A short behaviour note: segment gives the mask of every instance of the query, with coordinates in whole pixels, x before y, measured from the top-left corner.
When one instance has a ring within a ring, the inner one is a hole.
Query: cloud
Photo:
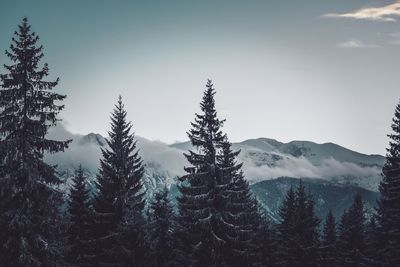
[[[319,164],[312,163],[310,160],[302,156],[296,157],[286,154],[274,152],[266,154],[263,150],[253,149],[242,149],[242,153],[239,154],[239,161],[243,163],[243,170],[248,180],[252,183],[268,179],[273,179],[279,177],[310,178],[315,178],[340,181],[344,182],[348,180],[351,182],[355,182],[364,187],[369,189],[376,190],[381,172],[381,168],[377,166],[363,166],[350,162],[341,162],[331,157],[323,159]],[[271,156],[279,160],[275,161],[271,161]]]
[[[392,33],[384,34],[385,36],[389,36],[390,38],[390,40],[386,42],[389,44],[396,45],[400,45],[400,33],[398,32],[394,32]]]
[[[392,21],[390,22],[396,21],[395,16],[400,16],[400,0],[393,3],[385,6],[379,7],[368,7],[362,8],[353,12],[347,13],[331,13],[322,15],[322,17],[331,18],[348,18],[360,20],[384,21]]]
[[[57,165],[64,169],[72,168],[73,169],[77,168],[80,164],[86,169],[91,172],[97,172],[99,165],[99,160],[101,156],[101,151],[99,145],[93,142],[83,142],[84,135],[74,134],[65,129],[65,127],[61,124],[59,124],[55,127],[51,128],[47,138],[56,140],[60,140],[73,139],[73,141],[65,151],[57,153],[51,154],[46,154],[45,157],[46,162],[52,165]]]
[[[244,163],[243,170],[248,180],[252,183],[262,180],[275,178],[284,176],[291,177],[326,178],[351,176],[353,180],[358,177],[360,179],[359,184],[376,190],[378,183],[366,184],[371,180],[366,177],[380,177],[381,169],[376,166],[362,166],[349,162],[341,162],[332,158],[323,158],[319,164],[315,164],[305,157],[295,157],[288,154],[277,152],[267,152],[261,149],[245,146],[241,146],[241,152],[237,161]],[[69,148],[63,153],[59,153],[46,155],[46,161],[51,164],[57,164],[64,169],[75,169],[80,163],[87,170],[92,173],[97,173],[101,156],[100,147],[94,138],[89,140],[86,136],[69,133],[61,124],[51,130],[48,137],[58,140],[74,139]],[[183,154],[183,150],[172,147],[162,142],[149,140],[141,137],[137,137],[139,152],[147,166],[147,170],[158,175],[162,175],[169,179],[185,174],[183,167],[189,165]]]
[[[337,47],[344,48],[376,48],[381,46],[374,44],[368,44],[361,41],[357,39],[353,38],[347,41],[343,42],[342,42],[338,44],[337,43]]]
[[[76,168],[81,164],[84,168],[93,173],[97,173],[99,166],[99,161],[101,157],[101,151],[99,146],[95,139],[89,140],[84,135],[74,134],[65,129],[64,125],[60,124],[51,129],[47,137],[56,140],[60,140],[73,139],[73,141],[65,151],[63,152],[52,154],[46,154],[45,159],[49,164],[61,166],[61,169]],[[187,163],[182,151],[171,147],[164,143],[159,141],[153,141],[137,136],[136,136],[139,153],[145,164],[155,165],[162,169],[158,170],[171,176],[179,176],[184,174],[184,170],[183,168]]]
[[[141,137],[137,137],[137,145],[141,155],[145,163],[153,163],[161,167],[167,173],[172,176],[180,176],[186,173],[184,171],[184,166],[188,165],[187,161],[183,154],[182,150],[175,148],[171,147],[165,143],[158,141],[149,140]]]

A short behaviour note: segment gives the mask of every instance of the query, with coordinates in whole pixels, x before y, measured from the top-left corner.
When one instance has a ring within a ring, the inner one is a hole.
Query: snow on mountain
[[[380,172],[384,162],[384,157],[377,155],[367,155],[355,152],[332,143],[320,144],[304,141],[295,141],[288,143],[283,143],[272,139],[260,138],[258,139],[251,139],[238,143],[233,144],[233,149],[241,149],[238,161],[244,163],[243,167],[246,177],[251,184],[280,177],[286,177],[323,179],[338,184],[356,185],[376,192],[381,178]],[[105,138],[98,134],[91,133],[87,135],[72,134],[63,127],[59,126],[49,132],[49,137],[58,140],[73,139],[73,141],[65,152],[48,155],[45,155],[45,160],[49,163],[57,166],[60,176],[67,182],[62,185],[66,191],[75,170],[81,163],[89,179],[90,186],[94,188],[95,179],[98,169],[101,156],[101,149],[107,146]],[[171,145],[158,141],[149,140],[141,137],[137,137],[137,146],[145,164],[145,185],[149,195],[165,185],[169,188],[172,184],[176,183],[176,177],[184,174],[183,167],[189,165],[182,153],[192,148],[189,142],[178,143]]]
[[[333,182],[343,184],[351,184],[375,191],[377,191],[379,183],[381,179],[381,170],[385,160],[384,156],[376,155],[366,155],[353,151],[332,143],[319,144],[307,141],[294,141],[287,143],[283,143],[273,139],[263,138],[251,139],[238,143],[233,144],[233,149],[240,149],[239,161],[244,163],[243,167],[246,177],[251,183],[279,177],[314,178],[321,178]],[[193,149],[189,142],[172,144],[171,147],[177,148],[183,150]]]
[[[47,137],[58,140],[73,139],[68,149],[63,152],[52,154],[45,154],[45,161],[52,165],[57,165],[57,171],[64,182],[59,189],[68,192],[71,181],[75,170],[81,164],[88,179],[90,188],[95,189],[95,182],[101,156],[101,148],[107,147],[106,139],[100,135],[92,133],[85,135],[73,134],[69,132],[63,126],[58,126],[52,130]],[[169,147],[168,145],[158,141],[151,141],[137,136],[137,145],[145,165],[144,181],[147,192],[150,196],[157,190],[165,186],[169,188],[171,184],[176,183],[176,177],[184,173],[183,168],[185,161],[184,157],[181,151],[177,149]]]

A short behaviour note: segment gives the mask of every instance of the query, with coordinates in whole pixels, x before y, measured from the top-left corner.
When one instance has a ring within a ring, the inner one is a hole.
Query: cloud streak
[[[379,47],[379,45],[373,44],[369,44],[365,43],[358,39],[354,38],[351,39],[347,41],[343,42],[337,44],[337,47],[342,48],[375,48]]]
[[[368,178],[380,177],[381,168],[374,166],[362,166],[349,162],[340,162],[330,157],[324,159],[317,165],[313,163],[307,158],[303,157],[295,157],[285,153],[273,152],[267,152],[259,148],[245,146],[241,146],[241,152],[239,155],[238,162],[244,162],[243,170],[247,179],[252,183],[267,179],[271,179],[284,176],[293,177],[323,178],[327,179],[350,176],[355,178],[360,177],[359,184],[376,191],[378,180],[370,185],[368,183],[375,180]],[[76,135],[69,132],[61,125],[52,129],[48,137],[60,140],[72,138],[74,139],[69,148],[63,153],[59,153],[46,155],[46,161],[51,164],[58,164],[61,169],[74,169],[80,164],[93,175],[97,172],[101,155],[99,144],[93,139],[89,140],[82,135]],[[172,147],[160,141],[154,141],[139,137],[137,137],[137,144],[149,174],[161,175],[166,177],[168,183],[171,183],[174,177],[184,175],[184,166],[189,166],[189,164],[183,155],[184,150]]]
[[[46,154],[45,157],[46,162],[53,165],[59,165],[60,169],[77,168],[80,164],[91,173],[97,173],[98,169],[100,166],[101,150],[99,144],[94,140],[89,140],[82,135],[77,134],[73,134],[66,130],[62,124],[60,124],[56,127],[52,128],[47,137],[52,139],[59,140],[73,139],[73,141],[65,151],[61,153],[50,154]],[[150,163],[153,165],[159,166],[159,171],[172,177],[179,176],[184,174],[184,167],[187,162],[182,151],[171,147],[164,143],[159,141],[153,141],[137,136],[136,135],[138,152],[146,164]]]
[[[265,162],[265,158],[262,157],[267,155],[260,150],[259,156],[254,156],[254,153],[247,153],[251,151],[242,150],[242,152],[239,156],[239,161],[243,162],[243,169],[247,179],[252,183],[268,179],[273,179],[279,177],[310,178],[314,178],[325,179],[342,183],[350,182],[359,184],[362,187],[377,191],[379,182],[380,180],[381,168],[374,166],[361,166],[351,162],[341,162],[331,157],[323,159],[318,165],[313,164],[310,160],[302,156],[297,158],[286,154],[272,152],[268,157],[275,155],[280,159],[274,162],[272,165]],[[256,158],[261,156],[261,161]]]
[[[347,18],[359,20],[383,21],[387,21],[392,22],[397,20],[394,18],[400,16],[400,0],[393,3],[385,6],[379,7],[368,7],[362,8],[353,12],[345,13],[331,13],[322,15],[322,17],[329,18]]]

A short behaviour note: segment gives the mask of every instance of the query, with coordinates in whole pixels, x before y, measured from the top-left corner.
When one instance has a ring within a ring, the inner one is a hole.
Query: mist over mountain
[[[381,177],[381,171],[385,158],[380,155],[365,155],[332,143],[318,144],[307,141],[293,141],[286,144],[273,139],[260,138],[246,140],[242,142],[233,144],[233,148],[241,151],[238,158],[239,162],[243,162],[243,169],[246,177],[252,184],[261,181],[282,177],[307,178],[317,178],[340,184],[350,184],[374,191],[378,191],[378,187]],[[95,174],[99,166],[99,161],[101,154],[100,148],[107,145],[104,137],[98,134],[91,133],[87,135],[72,134],[61,125],[49,132],[49,137],[56,139],[74,139],[69,148],[63,153],[46,155],[46,161],[52,164],[57,164],[60,172],[75,168],[80,164],[90,173]],[[173,183],[174,178],[184,174],[183,167],[188,165],[183,153],[192,148],[189,142],[176,143],[171,145],[158,141],[154,141],[137,136],[137,146],[146,165],[146,171],[153,175],[164,176],[164,180],[169,184]]]
[[[316,202],[316,214],[323,219],[328,210],[332,210],[335,216],[340,216],[344,209],[348,208],[356,192],[362,192],[367,210],[372,214],[378,194],[378,186],[381,179],[381,171],[385,158],[380,155],[367,155],[353,151],[336,144],[331,143],[319,144],[307,141],[293,141],[286,144],[273,139],[259,138],[232,144],[235,150],[241,150],[237,161],[243,162],[243,169],[246,177],[251,185],[251,189],[257,198],[266,210],[269,217],[274,221],[278,221],[278,208],[287,190],[291,186],[297,187],[298,178],[302,178],[307,188],[313,195]],[[173,201],[178,193],[176,187],[177,177],[185,174],[183,167],[189,165],[183,154],[193,148],[189,142],[183,142],[169,145],[160,141],[149,140],[140,136],[136,136],[138,148],[145,164],[145,186],[150,199],[156,191],[165,186],[171,189],[171,197]],[[94,193],[97,172],[102,148],[107,146],[106,139],[99,134],[92,133],[85,135],[73,134],[60,125],[50,131],[49,136],[54,139],[74,139],[65,153],[49,154],[45,156],[45,160],[51,164],[58,165],[57,169],[64,183],[60,186],[60,190],[67,192],[75,169],[82,163],[90,187]]]

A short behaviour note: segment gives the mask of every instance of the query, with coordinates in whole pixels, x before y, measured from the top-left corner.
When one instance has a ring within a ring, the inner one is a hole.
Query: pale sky
[[[0,50],[8,49],[13,32],[24,16],[28,17],[33,29],[41,38],[45,55],[43,62],[49,62],[52,77],[60,77],[61,81],[56,90],[67,95],[66,108],[61,114],[67,129],[74,133],[96,132],[105,135],[109,127],[109,115],[120,93],[123,97],[129,117],[137,135],[170,143],[187,140],[186,133],[195,114],[198,110],[207,77],[212,79],[217,90],[216,103],[220,116],[227,119],[225,130],[232,141],[242,141],[250,138],[267,137],[286,142],[293,140],[308,140],[320,143],[333,142],[360,152],[384,154],[394,109],[400,98],[399,81],[400,59],[400,2],[390,1],[335,0],[293,1],[285,0],[261,1],[51,1],[1,0],[0,17]],[[1,52],[0,64],[10,61]]]

